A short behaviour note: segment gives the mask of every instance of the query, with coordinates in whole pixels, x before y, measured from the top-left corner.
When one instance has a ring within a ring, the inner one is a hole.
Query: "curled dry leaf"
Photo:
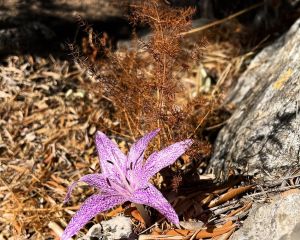
[[[241,212],[244,212],[250,209],[252,205],[252,202],[247,202],[245,205],[240,208],[239,208],[235,210],[234,210],[227,215],[226,218],[228,218],[236,215]]]
[[[196,236],[195,235],[195,239],[210,238],[222,235],[230,231],[236,227],[236,225],[231,221],[227,221],[223,226],[219,227],[209,227],[198,232]],[[174,229],[163,233],[159,233],[159,234],[163,234],[166,236],[189,236],[194,234],[194,231],[179,229]],[[158,233],[154,231],[152,235],[156,235]],[[164,238],[167,239],[169,238]]]
[[[253,186],[251,185],[249,186],[244,186],[233,189],[230,189],[230,190],[219,197],[210,202],[211,203],[207,206],[210,208],[217,206],[232,199],[249,190],[253,189]]]

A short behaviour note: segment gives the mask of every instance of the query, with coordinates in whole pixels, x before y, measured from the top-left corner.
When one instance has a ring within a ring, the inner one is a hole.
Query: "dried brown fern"
[[[115,117],[121,123],[111,130],[134,139],[156,128],[161,128],[161,133],[152,147],[159,148],[176,141],[189,137],[195,138],[196,142],[193,152],[200,152],[205,157],[210,156],[211,145],[201,134],[209,118],[219,103],[215,97],[198,95],[191,99],[185,96],[184,86],[181,80],[182,74],[190,69],[202,56],[203,50],[207,44],[206,38],[201,37],[197,42],[193,43],[192,49],[185,47],[184,39],[181,33],[187,31],[191,28],[191,19],[194,12],[193,8],[181,9],[171,8],[162,2],[157,0],[134,1],[131,6],[131,12],[130,19],[133,26],[141,24],[150,26],[151,32],[144,40],[138,39],[134,34],[130,49],[120,49],[114,53],[107,44],[107,36],[96,37],[91,27],[79,18],[79,23],[89,36],[89,59],[80,56],[78,52],[73,49],[74,57],[77,61],[92,73],[95,83],[85,85],[92,93],[103,96],[113,103],[116,112]],[[101,52],[104,58],[96,60],[95,56]],[[199,150],[199,146],[205,148]]]

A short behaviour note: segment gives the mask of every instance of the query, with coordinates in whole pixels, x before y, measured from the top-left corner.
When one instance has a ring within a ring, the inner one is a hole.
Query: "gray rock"
[[[132,224],[131,219],[123,216],[118,216],[106,221],[102,221],[101,224],[96,224],[90,228],[87,234],[83,237],[78,240],[94,240],[98,239],[105,240],[126,239],[129,239],[132,234]]]
[[[264,49],[255,57],[245,72],[240,78],[235,88],[226,101],[236,104],[237,108],[225,127],[221,131],[216,141],[215,152],[209,166],[209,170],[222,179],[226,178],[232,169],[240,173],[271,179],[283,176],[289,169],[299,166],[300,156],[300,133],[299,129],[300,123],[299,109],[300,103],[300,20],[298,20],[285,35],[278,39],[275,43]]]
[[[7,0],[0,1],[1,5],[0,10],[0,54],[4,55],[28,53],[44,53],[52,50],[51,54],[56,51],[61,49],[63,43],[67,42],[75,36],[80,25],[82,32],[89,24],[94,25],[94,30],[99,28],[98,32],[110,32],[112,26],[114,29],[114,34],[120,37],[130,37],[128,21],[126,16],[129,10],[129,1],[93,0],[60,0],[42,1],[20,0]]]
[[[300,194],[298,190],[298,193],[294,193],[286,196],[277,197],[277,199],[272,200],[270,204],[256,204],[252,209],[249,214],[248,218],[244,221],[243,226],[236,232],[232,236],[231,240],[296,240],[300,240]]]
[[[9,19],[13,17],[18,18],[23,17],[19,20],[30,17],[24,15],[29,14],[33,15],[32,18],[36,18],[42,15],[52,17],[58,17],[63,19],[67,19],[71,20],[76,15],[80,15],[86,20],[105,20],[112,17],[123,17],[126,12],[126,7],[129,3],[124,2],[124,4],[117,2],[114,4],[109,0],[61,0],[42,1],[18,0],[7,0],[1,1],[0,18],[0,22],[5,21],[9,21]]]

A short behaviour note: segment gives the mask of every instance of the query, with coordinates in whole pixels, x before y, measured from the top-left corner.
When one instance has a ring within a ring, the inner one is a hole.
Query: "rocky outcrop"
[[[248,239],[259,240],[296,240],[300,239],[300,217],[299,219],[300,211],[300,190],[291,190],[280,195],[275,198],[270,200],[270,203],[264,204],[255,204],[251,210],[247,219],[243,222],[243,227],[233,234],[231,240],[250,240]]]
[[[268,179],[272,179],[278,176],[282,176],[294,167],[299,167],[300,157],[300,63],[300,20],[298,20],[285,35],[278,39],[275,43],[264,49],[255,57],[244,74],[240,78],[237,83],[235,88],[229,96],[227,101],[235,104],[237,108],[234,113],[220,133],[216,142],[214,155],[210,163],[210,170],[222,179],[225,179],[231,171]]]
[[[132,222],[130,218],[122,216],[118,216],[106,221],[101,221],[101,224],[96,224],[91,227],[86,235],[80,238],[79,240],[88,240],[101,239],[106,240],[127,239],[135,239],[132,230]]]

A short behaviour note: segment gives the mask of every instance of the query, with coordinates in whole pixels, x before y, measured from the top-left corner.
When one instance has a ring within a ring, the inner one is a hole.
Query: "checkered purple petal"
[[[154,186],[149,183],[147,187],[136,191],[130,200],[131,201],[135,203],[147,205],[155,209],[161,213],[163,215],[171,222],[177,225],[179,224],[179,219],[174,209],[170,204],[163,196],[160,191],[155,188]]]
[[[114,192],[114,191],[108,184],[106,179],[103,174],[89,174],[82,177],[77,181],[73,183],[69,186],[67,194],[65,198],[64,202],[67,202],[69,199],[71,195],[71,193],[74,188],[78,183],[79,182],[84,182],[90,185],[91,186],[95,187],[103,192],[107,192],[106,193],[110,192]]]
[[[149,143],[157,134],[160,130],[161,129],[157,129],[149,133],[141,138],[135,143],[132,145],[128,154],[127,163],[127,169],[133,169],[137,171],[141,169],[143,162],[144,152],[147,147]]]
[[[162,169],[174,163],[178,157],[180,157],[193,143],[194,142],[190,139],[186,139],[188,140],[181,141],[171,145],[162,150],[161,151],[152,153],[147,160],[143,168],[143,178],[148,181],[151,177]]]
[[[107,175],[115,175],[116,173],[116,164],[120,169],[125,170],[126,164],[126,156],[122,153],[117,144],[113,142],[103,133],[99,131],[96,134],[95,141],[98,154],[100,160],[100,164],[102,172],[103,173]]]
[[[75,214],[64,231],[61,237],[61,240],[68,240],[74,235],[89,221],[95,216],[99,213],[107,210],[115,206],[124,202],[125,200],[122,196],[112,195],[93,194],[95,195],[90,196],[83,204],[81,207]]]

